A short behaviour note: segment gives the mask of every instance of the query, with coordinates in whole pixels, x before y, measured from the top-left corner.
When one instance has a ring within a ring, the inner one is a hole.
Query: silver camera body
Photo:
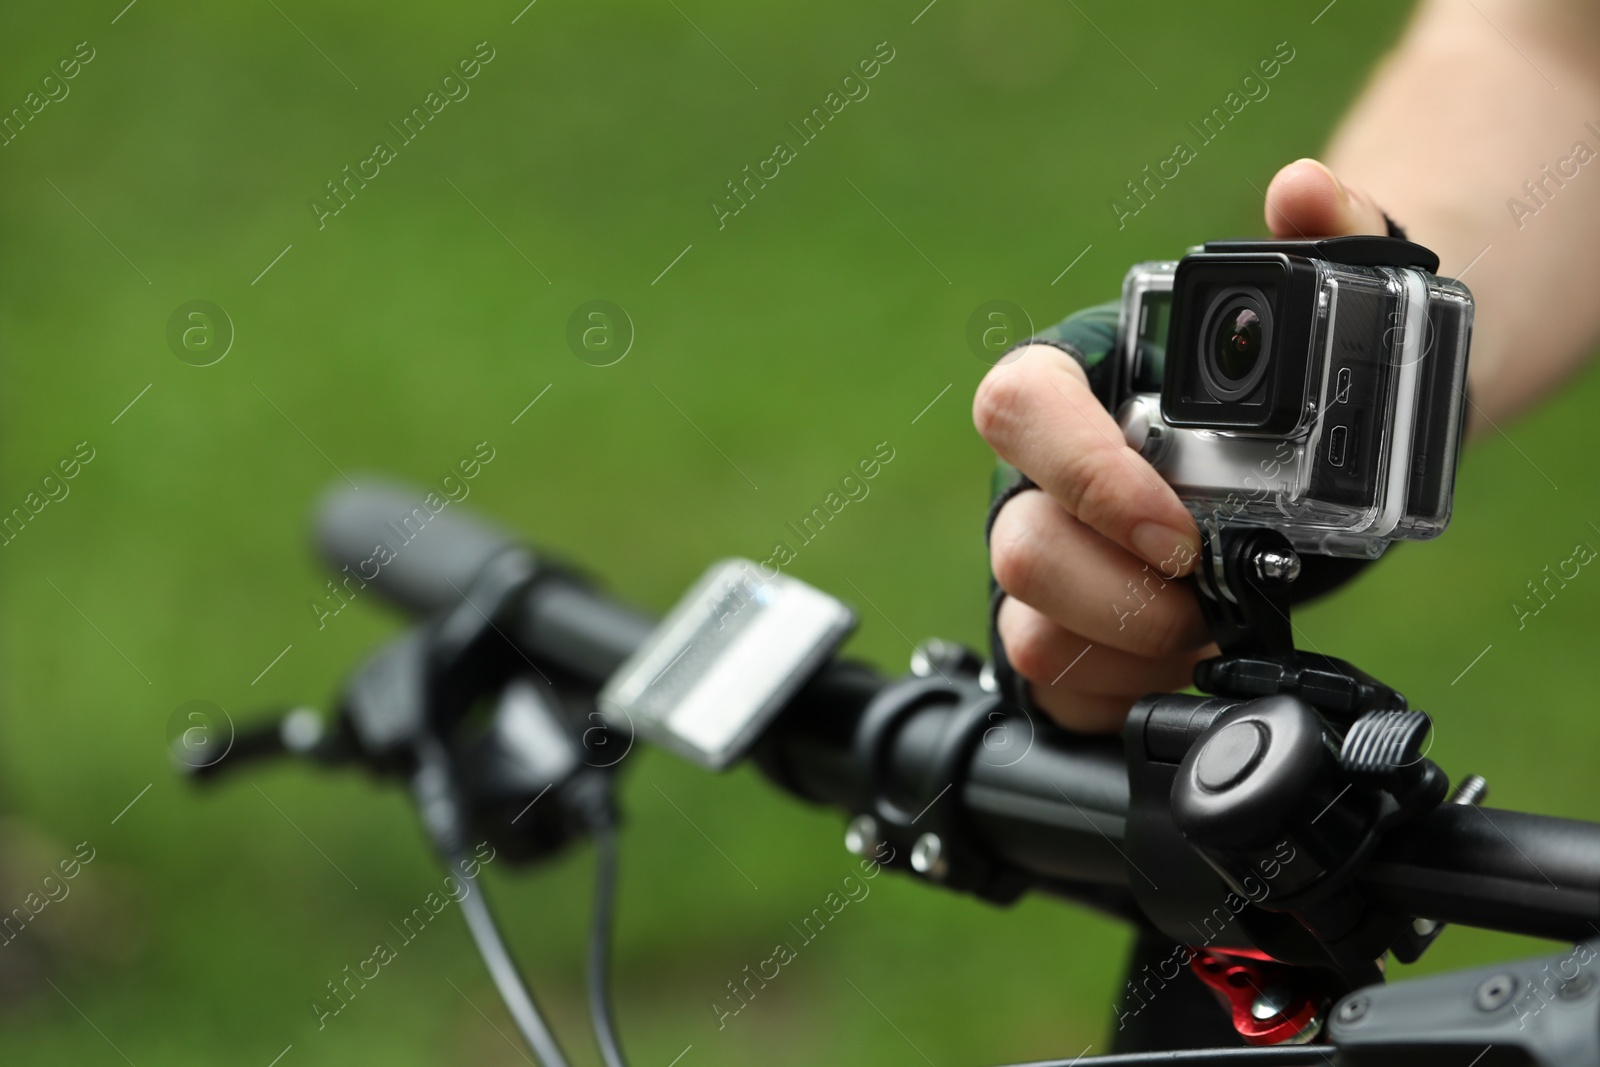
[[[1473,299],[1464,284],[1435,276],[1437,257],[1422,247],[1394,238],[1360,237],[1321,241],[1214,242],[1176,262],[1147,262],[1131,268],[1124,281],[1112,393],[1125,438],[1168,480],[1203,527],[1264,526],[1281,531],[1300,552],[1374,559],[1393,541],[1436,537],[1448,525],[1466,405],[1465,378],[1473,314]]]

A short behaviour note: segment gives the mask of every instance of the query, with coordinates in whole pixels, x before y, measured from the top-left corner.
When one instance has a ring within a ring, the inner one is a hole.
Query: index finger
[[[992,369],[980,385],[974,401],[974,425],[998,455],[1030,477],[1073,516],[1172,577],[1190,570],[1198,555],[1199,539],[1196,524],[1173,490],[1145,460],[1126,443],[1118,425],[1093,394],[1083,369],[1061,349],[1038,343],[1022,349],[1015,358]]]

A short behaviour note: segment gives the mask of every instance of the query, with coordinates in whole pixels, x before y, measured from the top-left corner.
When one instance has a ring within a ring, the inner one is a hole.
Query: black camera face
[[[1266,434],[1289,434],[1299,425],[1305,411],[1310,336],[1316,312],[1316,270],[1283,255],[1201,254],[1186,256],[1176,270],[1162,394],[1163,416],[1173,426]]]

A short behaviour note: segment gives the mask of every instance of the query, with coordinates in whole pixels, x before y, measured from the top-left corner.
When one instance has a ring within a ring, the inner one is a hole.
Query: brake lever
[[[190,743],[186,732],[175,737],[171,744],[172,759],[180,774],[197,783],[209,783],[249,765],[289,757],[330,765],[349,762],[353,755],[347,742],[337,730],[329,732],[321,714],[309,707],[298,707],[272,718],[262,719],[241,730],[231,732],[225,749],[220,756],[201,755],[199,747]]]

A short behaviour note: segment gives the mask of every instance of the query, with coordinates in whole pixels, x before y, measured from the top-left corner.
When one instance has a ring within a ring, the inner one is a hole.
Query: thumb
[[[1381,210],[1364,194],[1343,185],[1328,167],[1316,160],[1304,157],[1278,170],[1265,195],[1265,218],[1271,231],[1276,238],[1315,238],[1367,234],[1387,234],[1387,223]]]

